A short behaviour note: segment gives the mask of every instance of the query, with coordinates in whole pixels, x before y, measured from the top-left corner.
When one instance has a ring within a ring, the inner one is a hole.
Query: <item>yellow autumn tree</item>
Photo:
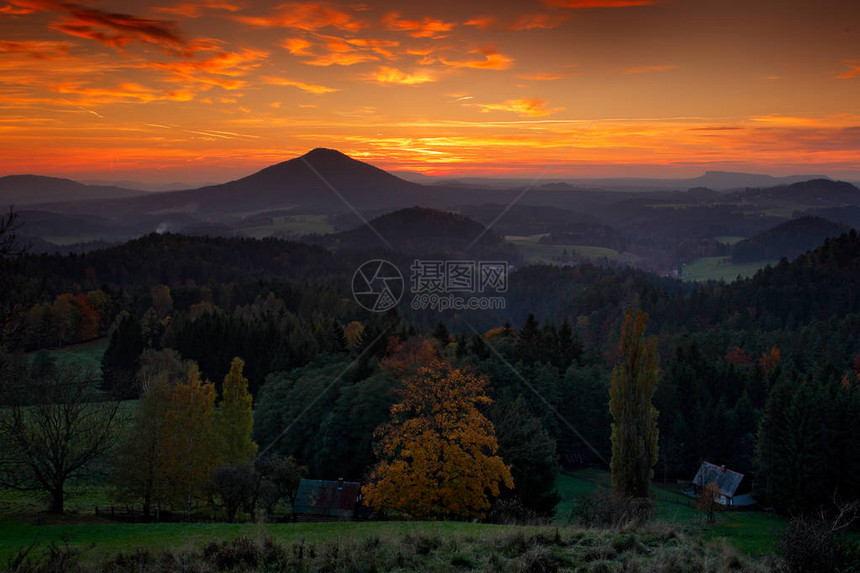
[[[232,361],[230,370],[224,379],[222,391],[222,399],[218,421],[223,443],[223,451],[222,462],[227,465],[235,465],[251,462],[257,450],[257,445],[251,438],[253,426],[252,397],[248,390],[248,379],[243,376],[244,361],[236,356]]]
[[[478,411],[478,406],[492,402],[485,394],[487,379],[453,367],[440,359],[434,359],[403,380],[399,402],[391,407],[391,422],[377,428],[375,451],[380,460],[373,470],[368,484],[362,488],[366,504],[377,509],[392,510],[418,517],[462,518],[482,515],[490,506],[490,498],[499,494],[500,483],[513,489],[513,479],[509,470],[497,454],[498,446],[492,423]]]
[[[148,519],[153,508],[157,513],[168,501],[167,497],[168,489],[167,461],[170,457],[167,450],[167,438],[175,433],[175,429],[169,426],[167,418],[168,412],[175,409],[173,389],[176,385],[185,383],[192,368],[196,368],[196,362],[182,359],[175,351],[168,349],[157,351],[147,348],[140,357],[141,366],[137,374],[137,381],[141,389],[141,397],[135,411],[132,424],[125,434],[114,462],[112,481],[115,487],[114,496],[116,500],[126,503],[142,502],[144,514]]]
[[[215,408],[216,392],[212,383],[203,381],[195,363],[189,370],[185,380],[172,388],[169,405],[165,413],[163,448],[164,475],[167,483],[169,500],[174,507],[185,507],[189,520],[194,500],[203,496],[212,470],[218,465],[221,450],[220,437],[215,425]]]

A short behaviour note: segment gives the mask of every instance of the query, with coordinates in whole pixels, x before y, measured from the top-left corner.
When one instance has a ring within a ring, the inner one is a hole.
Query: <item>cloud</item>
[[[544,13],[538,13],[536,14],[525,14],[519,17],[508,29],[512,31],[536,30],[543,29],[551,29],[555,28],[568,18],[566,15],[555,15]]]
[[[227,0],[202,0],[179,3],[171,6],[155,7],[155,11],[188,18],[195,18],[200,17],[206,10],[220,10],[234,12],[241,10],[239,5],[232,3]]]
[[[36,9],[19,5],[7,4],[4,6],[0,7],[0,13],[4,14],[13,15],[21,15],[30,14],[37,11]]]
[[[704,127],[699,127],[689,128],[690,131],[737,131],[745,129],[739,126],[706,126]]]
[[[185,132],[204,136],[205,138],[216,139],[240,139],[242,138],[259,139],[259,136],[239,133],[229,131],[211,130],[196,130],[184,129]]]
[[[288,86],[295,87],[309,93],[312,93],[318,95],[339,91],[338,89],[316,84],[312,84],[286,78],[268,76],[264,76],[262,80],[265,84],[279,86]]]
[[[313,55],[308,49],[312,46],[311,42],[301,38],[287,38],[280,43],[281,46],[287,50],[290,54],[297,55]]]
[[[820,127],[828,124],[819,118],[796,116],[769,115],[769,116],[750,117],[750,121],[760,124],[766,124],[770,126],[781,127]]]
[[[147,68],[163,71],[170,80],[205,86],[219,86],[228,90],[238,89],[245,86],[245,82],[241,78],[257,68],[268,57],[268,52],[254,49],[241,49],[237,51],[229,51],[219,50],[211,56],[197,59],[168,62],[154,62],[146,64]]]
[[[856,77],[860,75],[860,62],[853,60],[847,60],[843,62],[843,63],[852,69],[851,70],[835,77],[838,79],[847,79]]]
[[[499,53],[493,47],[489,47],[470,51],[469,53],[482,54],[485,59],[457,60],[440,59],[439,61],[445,65],[456,68],[468,68],[481,69],[504,70],[510,67],[514,59]]]
[[[134,82],[126,82],[113,87],[89,87],[69,82],[48,86],[54,91],[61,94],[81,96],[74,103],[81,106],[116,103],[147,103],[155,101],[191,101],[194,97],[194,93],[188,90],[159,90],[147,87]]]
[[[20,54],[37,59],[62,59],[68,56],[71,47],[74,45],[69,42],[45,41],[0,41],[0,52]]]
[[[567,78],[573,74],[547,73],[535,73],[531,74],[523,74],[515,76],[520,79],[528,80],[533,81],[552,81]]]
[[[496,18],[493,16],[484,15],[475,17],[463,23],[464,26],[472,26],[481,30],[487,30],[493,27],[496,22]]]
[[[653,5],[657,3],[657,0],[543,0],[544,4],[551,7],[559,7],[580,9],[597,8],[616,8],[633,7]]]
[[[59,12],[66,15],[61,21],[50,24],[50,28],[72,36],[93,40],[116,49],[121,49],[133,42],[156,44],[166,51],[174,53],[179,52],[185,44],[175,23],[169,21],[141,18],[123,13],[109,12],[93,8],[80,2],[51,0],[12,0],[10,5],[35,12]]]
[[[391,59],[394,55],[391,49],[398,46],[399,42],[391,40],[360,38],[344,38],[333,36],[316,35],[320,40],[315,44],[303,38],[287,38],[280,44],[293,55],[310,58],[303,62],[308,65],[321,66],[339,65],[347,66],[368,61],[379,61],[380,56]]]
[[[672,70],[679,67],[676,65],[653,65],[651,66],[643,66],[635,67],[624,70],[624,74],[634,74],[654,72],[660,72]]]
[[[273,28],[273,27],[292,28],[313,32],[329,27],[352,32],[356,32],[366,27],[366,23],[358,19],[351,13],[326,3],[300,2],[291,2],[278,6],[273,14],[266,16],[237,16],[236,20],[251,26]]]
[[[428,72],[422,71],[411,73],[404,72],[396,68],[388,66],[382,66],[374,72],[365,75],[364,79],[376,82],[382,84],[415,85],[436,81],[435,76]]]
[[[457,25],[453,22],[447,22],[442,20],[425,17],[420,20],[413,20],[401,19],[399,13],[395,12],[390,12],[383,17],[381,23],[388,29],[394,31],[399,31],[408,32],[411,37],[418,38],[441,38],[447,36],[450,31]]]
[[[540,117],[549,115],[554,112],[563,110],[563,108],[546,109],[546,101],[539,98],[524,98],[520,99],[510,99],[502,103],[488,104],[473,104],[480,108],[480,112],[503,111],[512,112],[525,117]]]

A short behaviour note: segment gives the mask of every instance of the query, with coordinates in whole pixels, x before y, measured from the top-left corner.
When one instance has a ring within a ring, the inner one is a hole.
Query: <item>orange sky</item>
[[[0,0],[0,174],[33,173],[84,179],[128,179],[150,182],[215,182],[235,178],[316,147],[331,147],[384,168],[447,174],[567,177],[590,176],[692,176],[712,168],[777,174],[818,173],[860,181],[860,4],[854,0],[602,0],[258,2],[231,0],[144,1]]]

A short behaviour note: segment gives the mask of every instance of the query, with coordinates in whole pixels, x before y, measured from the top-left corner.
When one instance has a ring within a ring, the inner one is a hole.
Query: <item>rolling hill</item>
[[[141,191],[112,186],[94,185],[87,185],[67,179],[32,175],[8,175],[0,178],[0,206],[15,205],[20,206],[63,201],[80,201],[98,199],[111,199],[135,197],[147,194]]]
[[[462,255],[471,260],[489,256],[512,261],[519,258],[514,248],[492,231],[485,232],[484,225],[459,214],[422,207],[411,207],[380,216],[357,228],[312,238],[312,242],[335,248],[367,248],[372,249],[385,248],[390,245],[398,252],[423,255]],[[477,239],[475,246],[470,245]],[[384,238],[388,245],[380,237]]]
[[[824,179],[813,179],[806,181],[772,187],[748,189],[731,193],[726,196],[725,200],[753,203],[758,205],[777,204],[777,203],[820,207],[860,204],[860,189],[847,182]]]
[[[736,264],[767,260],[777,260],[782,258],[793,259],[799,255],[822,244],[827,238],[837,237],[848,231],[849,227],[818,217],[800,217],[780,224],[766,231],[735,244],[732,251],[732,262]]]

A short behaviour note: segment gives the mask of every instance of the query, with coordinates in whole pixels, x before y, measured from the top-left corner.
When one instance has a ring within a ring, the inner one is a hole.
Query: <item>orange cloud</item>
[[[37,59],[62,59],[69,55],[69,51],[72,45],[68,42],[44,41],[0,41],[0,52],[22,54],[29,57]]]
[[[196,18],[202,15],[205,10],[222,10],[232,12],[241,11],[241,7],[226,0],[204,0],[197,1],[185,2],[171,6],[157,7],[153,9],[156,11],[188,18]]]
[[[120,50],[130,43],[137,42],[155,44],[170,52],[178,52],[185,43],[174,23],[166,21],[141,18],[121,13],[109,12],[92,8],[80,2],[51,0],[12,0],[11,5],[29,11],[60,12],[66,15],[62,21],[50,24],[50,28],[69,35],[93,40]]]
[[[333,52],[326,54],[320,55],[311,60],[304,62],[309,65],[325,67],[332,65],[349,66],[369,61],[375,61],[380,59],[370,54],[358,52],[354,53],[343,53]]]
[[[555,28],[562,22],[567,19],[567,15],[554,15],[543,13],[536,14],[525,14],[519,17],[508,29],[514,31],[545,29],[551,29]]]
[[[364,79],[376,82],[382,84],[415,85],[436,81],[436,78],[428,72],[423,71],[412,73],[404,72],[396,68],[388,66],[382,66],[377,70],[370,74],[365,75]]]
[[[481,112],[502,111],[512,112],[525,117],[541,117],[565,109],[563,108],[546,109],[546,101],[539,98],[523,98],[507,100],[503,103],[489,104],[473,104],[479,107]]]
[[[504,70],[510,67],[513,63],[513,59],[497,52],[494,48],[488,47],[483,49],[473,50],[469,53],[476,53],[484,55],[484,59],[480,60],[452,60],[440,59],[441,63],[451,67],[460,68],[488,69],[497,70]]]
[[[243,80],[237,79],[256,69],[268,55],[268,52],[254,49],[242,49],[236,52],[218,51],[212,56],[200,59],[169,62],[155,62],[146,64],[147,67],[165,72],[171,80],[206,86],[216,85],[229,90],[239,89],[246,84]]]
[[[306,92],[319,95],[339,91],[338,89],[316,84],[312,84],[286,78],[267,76],[263,76],[262,81],[268,85],[296,87]]]
[[[12,15],[21,15],[30,14],[38,10],[23,6],[10,4],[6,4],[5,6],[0,7],[0,13]]]
[[[291,54],[311,58],[303,63],[310,65],[321,66],[339,65],[347,66],[363,62],[380,60],[379,56],[390,58],[395,57],[391,49],[398,46],[399,42],[390,40],[359,38],[344,38],[333,36],[318,36],[322,40],[315,44],[303,38],[288,38],[282,42],[281,46],[288,50]]]
[[[445,37],[456,25],[456,23],[425,17],[421,20],[413,20],[401,19],[398,12],[390,12],[382,18],[382,23],[388,30],[408,32],[413,38],[438,38]]]
[[[837,79],[847,79],[855,77],[860,76],[860,62],[852,60],[842,62],[851,68],[851,71],[842,74],[837,76],[836,75]]]
[[[615,8],[632,7],[653,5],[657,3],[657,0],[543,0],[544,4],[553,7],[576,8],[580,9],[595,8]]]
[[[398,41],[378,39],[356,38],[340,39],[342,38],[335,38],[338,42],[342,42],[350,46],[363,49],[368,49],[387,58],[393,58],[394,55],[390,48],[394,48],[400,45]],[[327,46],[331,49],[331,45]]]
[[[485,16],[478,16],[467,21],[462,25],[468,26],[472,26],[481,30],[487,30],[493,27],[496,22],[496,18],[493,16]]]
[[[571,76],[573,74],[545,73],[536,73],[532,74],[523,74],[515,76],[520,79],[528,80],[533,81],[552,81],[566,78]]]
[[[56,93],[81,96],[74,103],[81,105],[94,105],[124,102],[123,103],[135,102],[146,103],[154,101],[191,101],[195,96],[190,90],[157,90],[132,82],[127,82],[118,85],[116,88],[88,87],[72,83],[64,83],[50,86]]]
[[[259,27],[271,27],[294,28],[314,32],[327,27],[331,27],[352,32],[358,31],[366,27],[365,23],[355,18],[351,13],[326,3],[300,2],[290,2],[277,7],[274,14],[267,16],[236,16],[237,20],[246,24]]]
[[[653,72],[660,72],[672,70],[679,67],[676,65],[654,65],[650,66],[643,66],[630,68],[624,71],[624,73],[629,74],[635,74]]]
[[[312,45],[311,42],[301,38],[288,38],[283,40],[280,45],[286,49],[290,54],[297,55],[312,55],[309,49]]]

